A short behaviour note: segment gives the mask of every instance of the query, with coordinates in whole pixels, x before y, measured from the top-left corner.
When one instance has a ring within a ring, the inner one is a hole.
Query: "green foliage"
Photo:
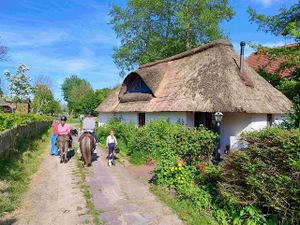
[[[202,210],[197,210],[191,201],[176,198],[176,199],[172,198],[172,192],[166,188],[160,186],[154,185],[155,186],[151,186],[151,191],[158,196],[160,200],[166,203],[169,207],[173,209],[180,218],[188,224],[193,225],[201,225],[218,224],[209,214]]]
[[[106,143],[106,139],[112,129],[114,131],[118,141],[118,145],[122,147],[124,147],[124,149],[119,149],[124,152],[127,152],[129,139],[130,139],[132,134],[133,135],[136,133],[137,129],[133,123],[127,123],[123,122],[118,119],[112,119],[102,127],[98,128],[97,133],[98,138],[99,136],[99,141],[104,144]]]
[[[292,5],[288,9],[282,7],[277,15],[269,16],[259,14],[253,9],[249,7],[248,12],[250,15],[250,20],[259,24],[259,29],[265,32],[269,32],[276,36],[283,36],[294,40],[297,44],[289,47],[281,48],[269,48],[258,45],[255,46],[260,54],[263,54],[270,58],[275,60],[279,58],[284,59],[279,69],[278,73],[283,69],[290,68],[293,72],[290,79],[279,79],[278,75],[269,74],[260,70],[258,72],[276,88],[284,93],[288,98],[294,102],[295,114],[291,115],[287,124],[288,127],[300,127],[299,98],[300,100],[300,1]]]
[[[57,114],[61,112],[60,103],[55,100],[51,90],[46,85],[42,84],[38,84],[34,89],[34,98],[31,105],[33,112],[37,113],[48,114],[52,113],[53,111],[56,115]]]
[[[64,100],[68,102],[71,94],[72,89],[80,85],[82,81],[79,77],[75,75],[71,75],[70,77],[65,78],[65,79],[61,87],[63,94]]]
[[[228,0],[203,0],[205,1],[194,0],[129,0],[127,5],[123,8],[114,4],[110,13],[111,19],[111,23],[117,35],[121,40],[121,47],[115,47],[113,57],[116,64],[121,70],[121,75],[137,66],[180,53],[186,50],[225,36],[223,31],[220,26],[221,21],[230,20],[234,15],[233,9],[228,6]]]
[[[211,162],[211,156],[213,152],[216,135],[204,128],[196,129],[188,129],[179,124],[170,124],[166,121],[153,121],[140,128],[136,128],[134,124],[128,124],[116,119],[111,121],[98,130],[98,135],[104,144],[110,130],[114,130],[121,145],[135,164],[144,163],[151,160],[157,160],[157,165],[153,172],[156,178],[156,184],[174,191],[176,198],[173,203],[174,208],[179,202],[187,207],[185,212],[192,215],[192,211],[212,217],[220,224],[233,224],[237,225],[250,224],[298,224],[300,216],[300,194],[299,190],[300,182],[300,129],[285,130],[278,128],[268,128],[258,132],[251,132],[242,135],[243,140],[249,143],[246,149],[234,152],[227,156],[220,166],[214,166]],[[193,220],[188,220],[193,224],[198,224]]]
[[[39,115],[33,114],[14,114],[4,113],[0,112],[0,132],[5,131],[3,130],[9,129],[16,125],[27,125],[25,124],[29,122],[40,121],[47,121],[52,120],[52,117]]]
[[[291,79],[278,79],[279,76],[275,75],[271,75],[261,71],[258,72],[269,81],[274,86],[285,94],[288,98],[294,102],[295,114],[291,115],[287,124],[288,127],[300,127],[299,98],[300,100],[300,1],[290,6],[290,8],[281,8],[279,13],[277,15],[269,16],[259,14],[253,9],[249,7],[248,12],[250,15],[250,20],[259,24],[259,29],[265,32],[268,32],[276,36],[283,36],[294,40],[297,44],[290,47],[280,48],[269,48],[258,45],[255,46],[260,54],[263,54],[267,56],[271,59],[284,59],[284,60],[280,67],[278,72],[283,69],[289,68],[294,71],[291,75]]]
[[[149,122],[148,124],[140,128],[136,128],[133,123],[127,123],[117,119],[111,120],[102,127],[98,129],[97,133],[101,142],[105,143],[107,135],[109,134],[110,130],[114,130],[118,139],[120,145],[124,145],[125,149],[124,150],[130,158],[133,163],[137,164],[141,164],[147,161],[156,160],[160,160],[166,156],[166,154],[177,155],[191,164],[197,165],[202,160],[207,160],[211,159],[214,148],[214,142],[216,138],[215,134],[203,128],[199,129],[189,129],[180,124],[171,124],[164,120],[158,120]]]
[[[261,214],[269,221],[275,221],[275,223],[300,224],[300,210],[300,192],[299,188],[300,184],[300,130],[296,129],[288,131],[277,128],[268,128],[258,132],[251,132],[242,135],[242,138],[249,143],[248,148],[242,151],[238,151],[231,154],[227,157],[221,165],[222,179],[220,187],[224,201],[229,202],[237,208],[254,207],[254,209],[260,209],[253,212],[247,212],[251,215]]]
[[[266,32],[269,32],[277,36],[284,36],[289,38],[293,38],[297,40],[300,40],[300,29],[299,31],[300,23],[300,2],[298,1],[299,2],[292,5],[291,5],[289,9],[284,8],[284,7],[280,9],[280,13],[276,15],[270,16],[266,16],[261,14],[257,14],[254,9],[250,8],[249,6],[248,11],[250,15],[250,20],[259,24],[259,29]]]
[[[95,95],[97,100],[97,106],[101,104],[107,97],[111,91],[111,89],[109,88],[104,88],[102,89],[98,89],[95,91]]]
[[[280,91],[290,99],[294,104],[294,110],[295,112],[289,116],[288,120],[283,124],[281,125],[287,128],[300,128],[300,68],[299,68],[294,71],[292,75],[292,79],[282,78],[277,74],[272,74],[268,73],[261,69],[258,70],[258,73],[268,81],[277,89]]]
[[[90,84],[90,83],[83,79],[81,79],[75,75],[72,75],[64,80],[62,87],[64,98],[67,102],[69,111],[77,116],[80,114],[86,114],[91,111],[93,112],[96,108],[98,106],[99,100],[98,102],[98,97],[93,90]]]
[[[40,157],[44,151],[50,140],[49,141],[50,134],[43,132],[38,134],[31,140],[21,140],[15,150],[10,152],[9,154],[4,157],[1,156],[0,161],[0,218],[6,213],[11,212],[17,208],[20,204],[23,194],[26,190],[29,184],[31,177],[38,169],[40,162],[41,162]]]
[[[161,160],[164,154],[170,154],[175,153],[188,162],[196,164],[203,159],[210,159],[214,148],[214,143],[216,136],[211,132],[203,128],[199,129],[189,129],[180,124],[171,124],[164,120],[150,121],[147,125],[138,129],[136,133],[132,135],[128,145],[128,154],[132,159],[133,161],[142,163],[146,160],[156,159],[157,160]]]

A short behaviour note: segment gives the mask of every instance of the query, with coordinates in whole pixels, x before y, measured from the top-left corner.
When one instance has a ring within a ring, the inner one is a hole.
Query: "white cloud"
[[[273,4],[285,2],[287,0],[250,0],[251,2],[255,2],[261,4],[266,7],[273,5]]]
[[[274,42],[254,42],[263,46],[270,47],[270,48],[282,46],[283,46],[289,43],[287,43],[283,41],[278,41]],[[246,45],[245,48],[245,57],[248,57],[251,53],[255,51],[256,50],[252,48],[248,45]],[[234,42],[233,45],[235,50],[239,55],[240,51],[240,43]]]
[[[70,36],[64,31],[56,29],[49,29],[45,30],[35,29],[23,29],[19,27],[10,27],[0,26],[0,34],[1,38],[5,44],[9,47],[13,46],[14,47],[38,47],[45,46],[59,42],[64,40]]]

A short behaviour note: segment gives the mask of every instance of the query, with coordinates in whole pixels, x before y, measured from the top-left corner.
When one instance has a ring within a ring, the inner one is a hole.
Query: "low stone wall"
[[[19,141],[23,140],[24,139],[30,139],[34,137],[35,135],[43,132],[50,127],[51,123],[51,121],[41,121],[39,122],[33,122],[29,123],[26,125],[18,125],[13,128],[0,133],[0,156],[7,154],[10,151],[14,150]]]

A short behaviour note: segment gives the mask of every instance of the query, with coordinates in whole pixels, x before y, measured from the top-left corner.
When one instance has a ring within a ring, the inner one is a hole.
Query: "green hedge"
[[[126,123],[113,119],[102,127],[98,129],[97,134],[101,143],[105,143],[107,135],[109,134],[110,130],[114,130],[122,151],[126,152],[132,162],[136,164],[141,164],[153,160],[158,161],[165,157],[164,154],[175,153],[181,156],[182,158],[191,163],[197,163],[202,160],[209,160],[211,158],[215,144],[216,135],[204,128],[198,129],[192,129],[186,128],[182,125],[178,124],[171,124],[164,120],[152,121],[145,126],[138,128],[132,123]]]
[[[48,116],[33,114],[20,114],[8,113],[4,113],[0,112],[0,132],[5,131],[3,130],[9,129],[16,125],[19,125],[24,124],[24,125],[29,122],[40,121],[48,120],[52,120],[53,118]]]
[[[251,132],[243,135],[242,138],[249,143],[248,148],[242,151],[238,151],[228,156],[221,165],[222,179],[220,187],[224,201],[229,202],[239,208],[245,207],[250,205],[258,210],[265,218],[268,223],[279,224],[300,224],[300,129],[295,129],[290,131],[277,128],[268,128],[258,132]]]

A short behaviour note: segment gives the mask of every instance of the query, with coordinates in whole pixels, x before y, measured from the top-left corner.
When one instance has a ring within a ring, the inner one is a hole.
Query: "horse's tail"
[[[82,143],[81,148],[82,146],[81,152],[82,150],[82,154],[84,158],[85,162],[87,166],[91,166],[92,158],[92,142],[89,136],[84,136],[81,141]]]

